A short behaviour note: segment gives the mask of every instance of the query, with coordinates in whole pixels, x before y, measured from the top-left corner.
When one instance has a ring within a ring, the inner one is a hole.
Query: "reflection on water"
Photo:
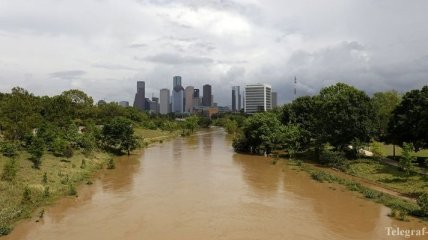
[[[235,154],[231,147],[231,138],[220,129],[212,129],[187,138],[180,138],[161,144],[155,144],[141,152],[141,157],[124,157],[117,161],[116,169],[112,171],[104,171],[92,186],[84,186],[79,189],[79,197],[62,200],[52,207],[48,209],[42,222],[27,221],[20,224],[6,239],[165,239],[340,239],[387,239],[385,227],[392,226],[399,226],[403,228],[422,228],[422,224],[415,222],[398,222],[387,217],[388,209],[382,206],[357,197],[352,193],[344,191],[337,185],[321,184],[312,180],[304,173],[292,170],[280,163],[272,165],[270,159],[260,156]]]

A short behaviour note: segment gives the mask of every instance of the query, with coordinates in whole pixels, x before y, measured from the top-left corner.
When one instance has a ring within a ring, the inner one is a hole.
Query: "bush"
[[[7,225],[1,225],[0,228],[0,236],[4,236],[9,234],[12,230],[12,227]]]
[[[414,148],[412,143],[403,143],[402,152],[402,154],[399,161],[399,165],[401,169],[402,170],[407,174],[405,175],[410,175],[414,168],[414,161],[417,159],[415,158],[417,157],[413,156],[414,152],[413,150]]]
[[[12,181],[15,179],[17,171],[18,171],[17,162],[18,161],[12,158],[7,161],[8,162],[4,165],[3,172],[1,178],[3,180],[8,181]]]
[[[42,183],[47,184],[48,183],[48,179],[46,171],[43,176]]]
[[[337,168],[343,170],[347,169],[348,165],[349,167],[349,162],[345,159],[344,154],[341,152],[332,151],[328,150],[325,150],[321,152],[320,157],[320,163],[327,166]]]
[[[379,142],[374,141],[371,146],[371,151],[373,154],[373,159],[377,161],[380,161],[384,159],[385,157],[385,155],[382,150],[382,144]]]
[[[77,191],[75,186],[73,185],[75,184],[69,183],[68,188],[68,195],[71,196],[77,196]]]
[[[1,144],[0,150],[3,155],[9,157],[16,157],[14,156],[18,155],[18,150],[19,146],[18,143],[14,142],[5,142]]]
[[[54,155],[58,157],[65,157],[69,158],[73,155],[73,151],[69,142],[64,139],[57,137],[52,143],[51,150],[53,154]]]
[[[22,201],[22,205],[23,204],[31,203],[31,192],[29,187],[27,185],[24,189]]]
[[[323,171],[312,171],[310,174],[312,178],[313,179],[317,181],[322,182],[326,181],[328,182],[332,182],[337,178]]]
[[[107,164],[107,169],[115,169],[115,162],[113,158],[110,158]]]
[[[421,210],[425,216],[428,216],[428,192],[427,194],[426,192],[422,194],[418,197],[417,202],[418,206],[422,209]]]

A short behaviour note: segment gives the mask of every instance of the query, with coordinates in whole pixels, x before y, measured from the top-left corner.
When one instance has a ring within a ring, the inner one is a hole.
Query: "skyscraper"
[[[194,87],[192,86],[187,86],[185,90],[185,112],[191,113],[192,111],[193,113],[193,101]]]
[[[170,111],[170,90],[165,88],[160,90],[160,113],[163,114],[168,114]]]
[[[172,112],[177,113],[183,113],[184,111],[184,89],[181,85],[181,77],[179,76],[175,76],[173,79],[173,86],[174,86],[172,94]]]
[[[241,99],[240,86],[233,86],[232,89],[232,111],[235,112],[239,112],[241,109]]]
[[[212,104],[212,89],[211,85],[207,84],[203,86],[203,90],[202,105],[210,107]]]
[[[143,81],[137,81],[137,92],[135,95],[133,107],[137,108],[138,110],[143,111],[145,110],[145,82]]]
[[[174,76],[173,79],[173,88],[177,86],[182,86],[181,80],[181,76]]]
[[[272,108],[278,107],[277,106],[277,92],[272,92]]]
[[[272,99],[271,92],[271,86],[266,84],[254,84],[252,85],[246,85],[245,90],[245,113],[251,114],[254,113],[258,112],[265,111],[272,109],[272,105],[271,103]]]

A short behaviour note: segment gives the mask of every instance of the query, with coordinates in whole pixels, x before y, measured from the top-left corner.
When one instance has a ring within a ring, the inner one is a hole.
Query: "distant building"
[[[149,106],[149,111],[152,113],[159,113],[159,98],[155,97],[152,97],[152,101],[151,99]]]
[[[245,90],[245,102],[244,111],[249,114],[270,110],[272,109],[272,105],[271,86],[266,84],[254,84],[252,85],[246,85]]]
[[[185,90],[185,101],[184,99],[185,105],[185,112],[191,113],[192,111],[193,113],[193,103],[194,87],[192,86],[187,86]]]
[[[235,112],[239,112],[241,109],[241,99],[240,86],[233,86],[232,89],[232,111]]]
[[[171,100],[172,106],[172,112],[177,113],[183,113],[184,111],[184,89],[181,85],[181,77],[179,76],[175,76],[173,79],[173,85],[174,87],[172,93],[172,102]]]
[[[272,108],[274,108],[278,106],[277,103],[277,92],[272,92]]]
[[[213,101],[212,93],[212,89],[211,85],[207,84],[203,86],[203,90],[202,105],[205,106],[209,107],[212,106],[212,99]]]
[[[129,102],[127,101],[120,101],[119,104],[120,106],[125,107],[129,107]]]
[[[182,79],[181,76],[174,76],[173,79],[173,88],[177,86],[182,86],[182,81],[181,83]]]
[[[170,90],[165,88],[160,90],[160,111],[159,109],[160,114],[167,114],[171,112],[170,107]]]
[[[200,90],[198,89],[194,89],[193,98],[200,98]]]
[[[133,107],[137,108],[138,110],[143,111],[147,108],[144,107],[146,106],[145,95],[145,82],[143,81],[138,81],[137,84],[137,92],[135,95]]]
[[[107,104],[105,100],[99,100],[97,103],[98,106]]]

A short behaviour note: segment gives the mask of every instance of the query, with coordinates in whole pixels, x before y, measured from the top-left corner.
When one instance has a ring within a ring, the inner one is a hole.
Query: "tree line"
[[[257,113],[248,117],[236,130],[237,136],[234,141],[233,146],[236,151],[256,153],[270,153],[275,150],[282,149],[288,150],[291,155],[298,151],[313,150],[319,159],[326,150],[333,149],[336,153],[345,154],[349,158],[355,158],[361,146],[366,145],[373,141],[379,141],[394,144],[417,151],[428,147],[428,85],[419,90],[412,90],[402,95],[395,91],[379,92],[370,97],[365,92],[343,83],[338,84],[321,89],[318,95],[299,97],[292,102],[272,111]],[[236,120],[227,120],[234,123],[224,123],[229,125],[237,124]]]
[[[199,126],[200,119],[193,117],[181,122],[175,121],[173,116],[150,115],[146,112],[142,112],[132,107],[123,107],[114,102],[96,105],[91,97],[82,91],[74,89],[66,91],[54,96],[37,96],[20,87],[15,87],[8,93],[0,93],[0,150],[3,155],[13,158],[22,150],[27,152],[31,155],[30,159],[33,163],[34,168],[39,168],[43,154],[47,152],[59,157],[72,157],[74,151],[82,151],[86,154],[90,154],[94,150],[108,151],[117,154],[128,153],[139,146],[142,140],[137,137],[134,132],[135,127],[150,129],[159,129],[172,132],[182,129],[185,134],[192,132]]]

